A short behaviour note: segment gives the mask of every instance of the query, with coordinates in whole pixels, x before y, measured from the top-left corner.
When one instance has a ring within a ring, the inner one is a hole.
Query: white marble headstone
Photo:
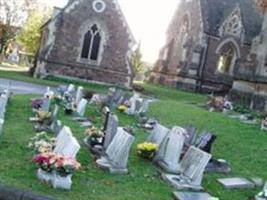
[[[87,100],[83,98],[82,100],[81,98],[81,100],[77,106],[77,114],[82,117],[83,117],[86,111],[87,102],[89,102]]]
[[[81,86],[79,86],[77,90],[75,101],[77,105],[82,99],[83,97],[83,87]]]
[[[72,133],[69,127],[64,126],[60,132],[56,139],[56,145],[54,151],[56,153],[70,158],[74,158],[75,160],[76,155],[80,149],[80,146],[77,140],[72,135]]]
[[[159,166],[163,168],[166,172],[171,173],[179,173],[180,171],[180,155],[181,155],[184,144],[185,136],[186,132],[183,128],[179,127],[173,127],[172,129],[162,143],[158,152],[155,159]]]

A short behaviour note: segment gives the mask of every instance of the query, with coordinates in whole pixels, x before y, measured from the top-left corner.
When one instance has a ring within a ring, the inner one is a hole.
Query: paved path
[[[30,83],[23,82],[21,81],[17,81],[1,78],[0,79],[0,90],[6,89],[10,89],[14,94],[44,94],[46,91],[46,86],[39,85]]]

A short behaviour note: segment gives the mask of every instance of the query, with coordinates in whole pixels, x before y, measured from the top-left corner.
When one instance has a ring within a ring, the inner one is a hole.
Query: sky
[[[150,63],[154,63],[158,56],[160,48],[164,45],[166,37],[166,31],[171,19],[178,4],[179,0],[118,0],[129,25],[137,42],[141,42],[141,49],[143,56],[143,60]],[[42,0],[54,6],[62,7],[66,4],[67,0]]]

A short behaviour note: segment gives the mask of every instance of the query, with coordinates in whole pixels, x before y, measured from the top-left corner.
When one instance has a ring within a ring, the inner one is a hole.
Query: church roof
[[[260,10],[255,3],[255,0],[201,0],[202,11],[204,20],[204,29],[206,33],[217,36],[219,35],[219,29],[222,24],[226,18],[230,15],[233,10],[238,6],[240,7],[242,18],[242,22],[244,26],[245,32],[245,43],[251,43],[252,39],[260,33],[262,24],[262,15]]]

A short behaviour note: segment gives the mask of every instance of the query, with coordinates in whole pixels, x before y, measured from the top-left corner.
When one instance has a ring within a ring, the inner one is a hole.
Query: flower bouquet
[[[49,123],[51,120],[51,116],[52,116],[51,112],[41,111],[37,111],[36,116],[37,117],[39,122],[42,123]]]
[[[32,109],[39,110],[44,102],[42,99],[36,99],[32,101],[31,104]]]
[[[66,103],[64,107],[65,107],[65,114],[69,115],[73,114],[73,111],[74,113],[77,109],[77,105],[73,102],[70,102]]]
[[[53,178],[51,182],[53,188],[57,188],[69,190],[71,189],[72,182],[71,178],[73,173],[80,168],[80,163],[79,163],[75,160],[61,156],[58,156],[56,161],[55,164],[55,172],[56,172],[54,180]]]
[[[225,105],[225,101],[223,97],[216,97],[212,96],[207,103],[207,106],[210,111],[223,111]]]
[[[74,171],[79,169],[80,167],[80,163],[79,163],[75,160],[50,152],[51,153],[46,153],[38,154],[38,155],[34,157],[34,161],[38,167],[37,176],[39,180],[52,184],[53,188],[58,188],[65,189],[69,190],[71,188],[72,182],[71,178]]]
[[[138,144],[137,147],[137,152],[140,157],[147,159],[152,159],[154,157],[155,153],[158,149],[158,145],[157,144],[145,142],[145,143]]]
[[[80,168],[80,163],[75,160],[68,158],[66,158],[62,156],[58,156],[58,157],[55,163],[55,167],[57,174],[61,176],[61,177],[65,177],[72,174],[77,170]]]
[[[49,173],[50,173],[55,169],[56,155],[55,153],[51,152],[47,153],[42,153],[35,156],[34,159],[33,159],[39,169],[41,169],[46,172]]]
[[[34,149],[34,151],[38,154],[43,153],[47,153],[52,151],[55,145],[56,138],[52,137],[49,137],[47,133],[45,132],[39,132],[41,133],[37,133],[35,137],[31,138],[29,143],[28,146],[30,148]]]
[[[103,131],[95,127],[92,127],[85,130],[86,140],[85,138],[86,142],[86,143],[91,144],[89,145],[94,146],[102,143],[102,138],[103,140],[104,135]]]
[[[54,103],[57,105],[61,105],[61,104],[63,101],[63,97],[60,95],[54,95],[53,98]]]

